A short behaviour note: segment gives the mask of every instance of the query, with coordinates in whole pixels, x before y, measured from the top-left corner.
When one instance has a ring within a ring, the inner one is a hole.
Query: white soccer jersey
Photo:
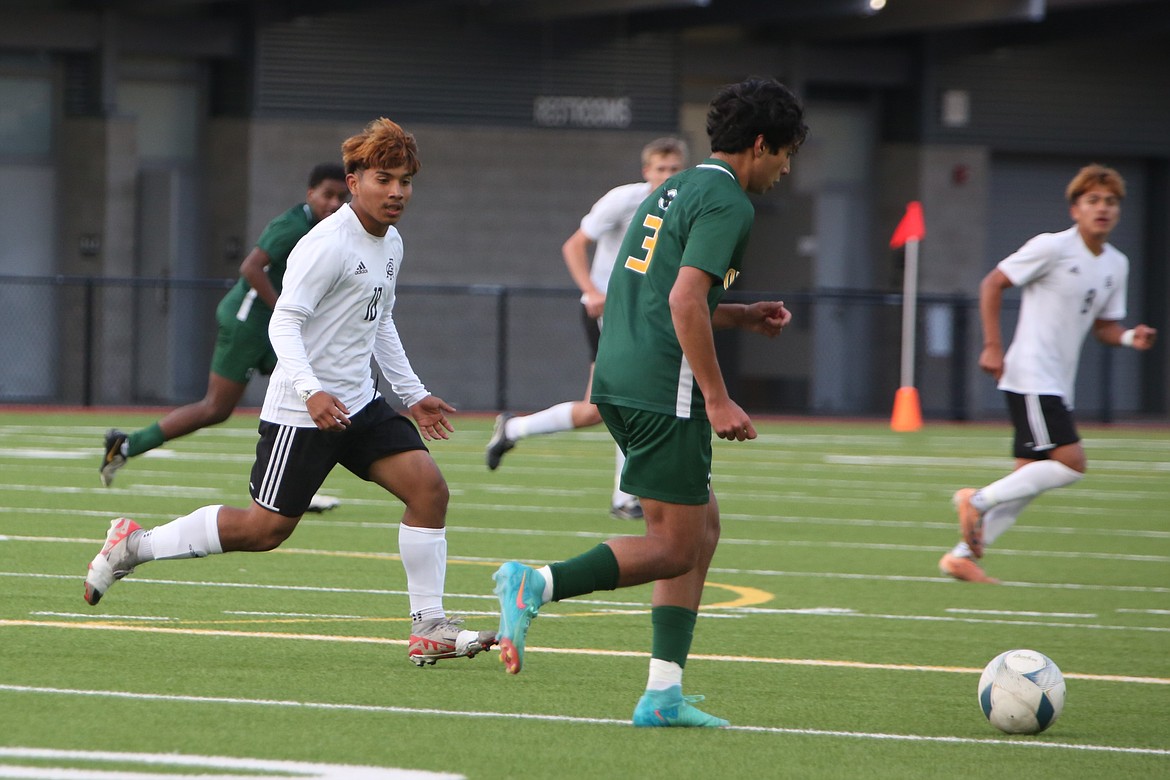
[[[635,211],[651,190],[648,182],[638,182],[615,187],[600,198],[581,221],[580,227],[587,237],[596,244],[590,273],[591,282],[600,291],[605,293],[618,250]]]
[[[376,397],[370,363],[373,355],[393,390],[407,407],[427,396],[427,391],[412,369],[404,351],[392,317],[396,282],[404,255],[400,233],[391,225],[383,238],[371,235],[364,228],[348,203],[315,226],[290,253],[282,291],[272,315],[269,334],[279,361],[270,380],[261,414],[265,421],[301,427],[316,427],[299,394],[305,391],[324,390],[340,398],[352,416]]]
[[[1126,316],[1127,257],[1107,243],[1099,256],[1089,251],[1075,226],[1064,232],[1039,234],[996,266],[1021,292],[1021,306],[1017,326],[1005,359],[1004,372],[998,385],[999,389],[1024,394],[1060,395],[1069,408],[1073,408],[1076,373],[1085,336],[1096,319],[1121,320]]]

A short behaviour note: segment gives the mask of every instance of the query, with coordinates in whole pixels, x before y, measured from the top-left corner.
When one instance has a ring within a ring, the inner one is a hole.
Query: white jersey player
[[[963,488],[954,495],[963,540],[939,561],[941,572],[963,581],[994,582],[976,562],[990,544],[1013,524],[1023,509],[1040,493],[1078,481],[1086,470],[1086,459],[1072,413],[1076,373],[1084,340],[1090,329],[1101,343],[1147,350],[1154,344],[1157,331],[1143,324],[1127,330],[1120,322],[1126,315],[1127,257],[1106,241],[1119,220],[1126,185],[1116,170],[1093,164],[1079,171],[1066,190],[1074,226],[1062,232],[1038,235],[996,266],[981,282],[980,303],[984,340],[979,366],[998,380],[998,388],[1004,393],[1015,431],[1014,443],[1015,471],[981,489]],[[1003,292],[1010,287],[1021,287],[1021,307],[1013,342],[1004,354],[1000,322]]]
[[[406,572],[412,622],[408,658],[419,666],[441,659],[475,655],[495,644],[495,632],[466,630],[443,609],[446,556],[445,521],[449,488],[422,440],[445,439],[453,428],[445,415],[455,409],[427,391],[410,366],[392,318],[396,282],[403,256],[403,243],[395,227],[409,201],[419,162],[414,137],[383,117],[341,144],[351,203],[316,225],[290,253],[283,289],[269,324],[269,334],[278,359],[261,413],[260,438],[249,484],[253,502],[246,508],[212,505],[147,531],[125,517],[113,520],[103,548],[90,564],[84,597],[96,605],[110,586],[146,561],[174,558],[195,558],[231,551],[273,550],[293,533],[312,496],[336,464],[392,493],[406,505],[398,533],[399,553]],[[389,407],[377,393],[368,367],[375,356],[387,380],[419,427]]]
[[[516,416],[506,413],[499,415],[486,451],[487,467],[492,470],[498,467],[504,454],[515,446],[517,441],[531,435],[551,433],[596,425],[602,422],[597,407],[589,401],[593,362],[596,357],[607,287],[619,248],[635,212],[648,195],[667,179],[684,168],[687,154],[686,144],[679,139],[666,137],[653,140],[643,148],[641,157],[643,181],[618,186],[603,195],[582,219],[579,227],[562,246],[562,255],[573,281],[581,291],[582,316],[590,355],[590,374],[583,400],[563,402],[530,415]],[[618,483],[624,459],[620,450],[615,449],[616,456],[614,484],[611,503],[611,516],[620,519],[642,519],[642,510],[637,498],[621,490]],[[595,245],[592,264],[587,254],[591,244]]]

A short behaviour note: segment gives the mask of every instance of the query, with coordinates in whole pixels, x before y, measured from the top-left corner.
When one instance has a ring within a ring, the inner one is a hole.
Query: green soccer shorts
[[[243,384],[248,382],[254,371],[259,371],[264,375],[269,375],[275,367],[277,358],[269,340],[266,330],[258,330],[253,326],[233,320],[226,322],[220,320],[211,366],[212,372],[229,380]]]
[[[638,497],[685,505],[701,505],[709,502],[712,454],[710,422],[705,419],[684,419],[669,415],[603,403],[597,405],[604,422],[627,459],[619,481],[622,490]]]

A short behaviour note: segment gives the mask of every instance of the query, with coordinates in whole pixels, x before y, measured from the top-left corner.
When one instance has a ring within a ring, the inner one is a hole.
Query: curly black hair
[[[751,147],[759,135],[763,135],[771,153],[787,147],[794,153],[806,138],[808,129],[803,120],[803,107],[794,93],[786,86],[771,78],[752,77],[740,82],[722,87],[711,102],[707,116],[707,132],[711,142],[711,151],[734,153]]]

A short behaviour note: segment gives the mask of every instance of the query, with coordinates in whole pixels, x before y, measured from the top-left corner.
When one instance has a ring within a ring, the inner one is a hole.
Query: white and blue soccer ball
[[[1062,713],[1065,699],[1066,687],[1062,673],[1055,663],[1042,653],[1027,649],[1017,649],[998,654],[985,668],[978,683],[978,700],[984,714],[992,725],[1008,734],[1034,734],[1042,732],[1052,725]]]

